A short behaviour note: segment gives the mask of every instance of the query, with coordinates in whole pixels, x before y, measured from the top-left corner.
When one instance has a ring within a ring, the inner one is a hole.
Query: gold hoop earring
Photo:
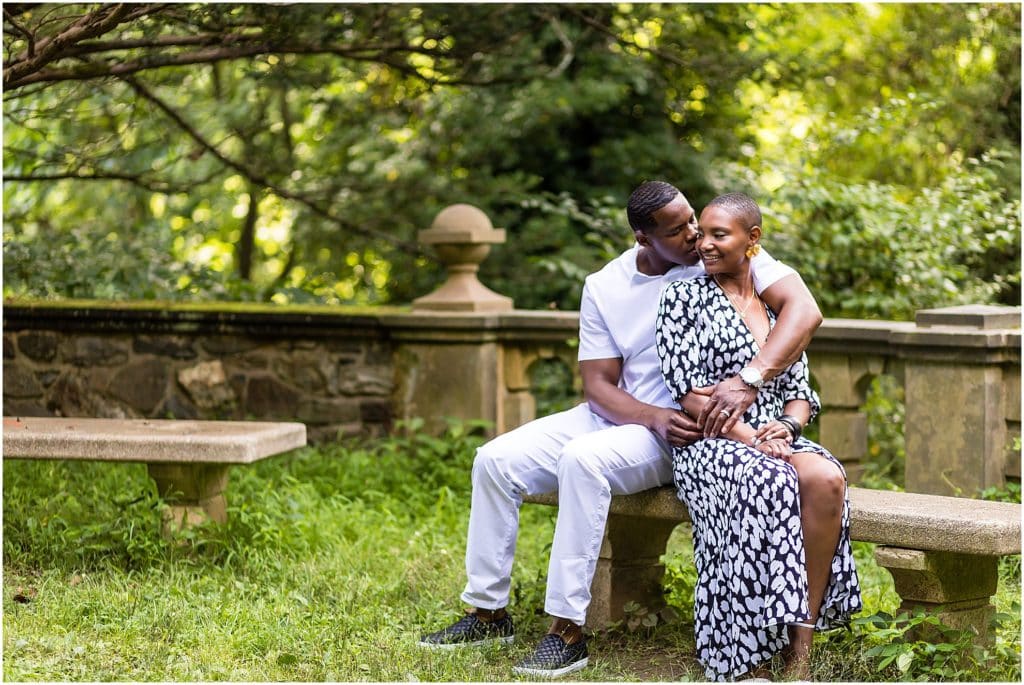
[[[755,244],[748,247],[745,253],[748,258],[752,258],[758,255],[761,249],[760,244]]]

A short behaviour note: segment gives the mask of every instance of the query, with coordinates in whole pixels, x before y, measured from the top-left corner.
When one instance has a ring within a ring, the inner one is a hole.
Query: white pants
[[[466,554],[467,586],[461,597],[466,604],[485,609],[495,609],[507,606],[510,590],[510,579],[523,495],[559,491],[559,511],[550,555],[545,612],[583,625],[591,598],[590,590],[604,532],[611,496],[638,492],[672,482],[670,447],[658,436],[639,424],[616,426],[591,411],[586,402],[570,410],[536,420],[492,440],[478,449],[472,472],[472,500]]]

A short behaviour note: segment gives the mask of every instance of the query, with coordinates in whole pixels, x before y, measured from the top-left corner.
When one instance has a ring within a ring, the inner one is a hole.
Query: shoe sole
[[[514,641],[514,635],[505,636],[469,642],[439,643],[432,643],[423,641],[419,641],[417,645],[422,648],[431,649],[450,650],[472,647],[479,647],[494,643],[505,644],[512,644]]]
[[[546,679],[555,679],[570,673],[583,669],[588,665],[589,657],[584,658],[560,669],[538,669],[516,666],[512,670],[515,674],[534,676]]]

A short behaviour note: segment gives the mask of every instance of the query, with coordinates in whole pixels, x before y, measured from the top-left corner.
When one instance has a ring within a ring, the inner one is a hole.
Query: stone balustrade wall
[[[512,311],[457,313],[412,311],[393,308],[280,307],[269,305],[161,305],[153,303],[36,303],[7,301],[4,311],[4,415],[296,420],[307,424],[312,441],[344,435],[376,435],[388,431],[395,420],[419,416],[436,430],[447,417],[493,420],[496,432],[506,431],[535,417],[528,370],[537,360],[557,359],[575,372],[577,312]],[[973,495],[979,488],[1020,477],[1020,453],[1012,449],[1013,438],[1020,435],[1020,309],[975,307],[921,312],[916,323],[827,319],[810,346],[811,367],[822,399],[820,440],[845,461],[853,477],[866,449],[866,420],[860,409],[872,377],[893,374],[906,389],[908,490]]]

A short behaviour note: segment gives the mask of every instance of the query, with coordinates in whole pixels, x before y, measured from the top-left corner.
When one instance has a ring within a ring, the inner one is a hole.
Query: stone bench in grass
[[[904,608],[922,607],[937,613],[948,626],[975,629],[980,636],[986,636],[994,609],[989,599],[996,591],[998,576],[997,564],[1000,556],[1021,554],[1021,505],[943,496],[853,488],[849,488],[852,540],[876,543],[875,558],[891,574]],[[686,508],[677,498],[673,488],[666,486],[627,496],[613,497],[592,590],[592,599],[587,624],[597,628],[623,618],[623,606],[632,600],[653,610],[663,604],[660,584],[665,570],[660,560],[671,532],[680,523],[690,521]],[[557,506],[557,493],[523,498],[525,502]]]
[[[225,492],[231,465],[248,464],[306,445],[306,430],[304,424],[248,421],[217,421],[27,417],[21,418],[5,417],[3,423],[3,459],[83,460],[145,463],[159,493],[170,504],[164,515],[164,531],[187,526],[207,520],[222,522],[227,520]]]

